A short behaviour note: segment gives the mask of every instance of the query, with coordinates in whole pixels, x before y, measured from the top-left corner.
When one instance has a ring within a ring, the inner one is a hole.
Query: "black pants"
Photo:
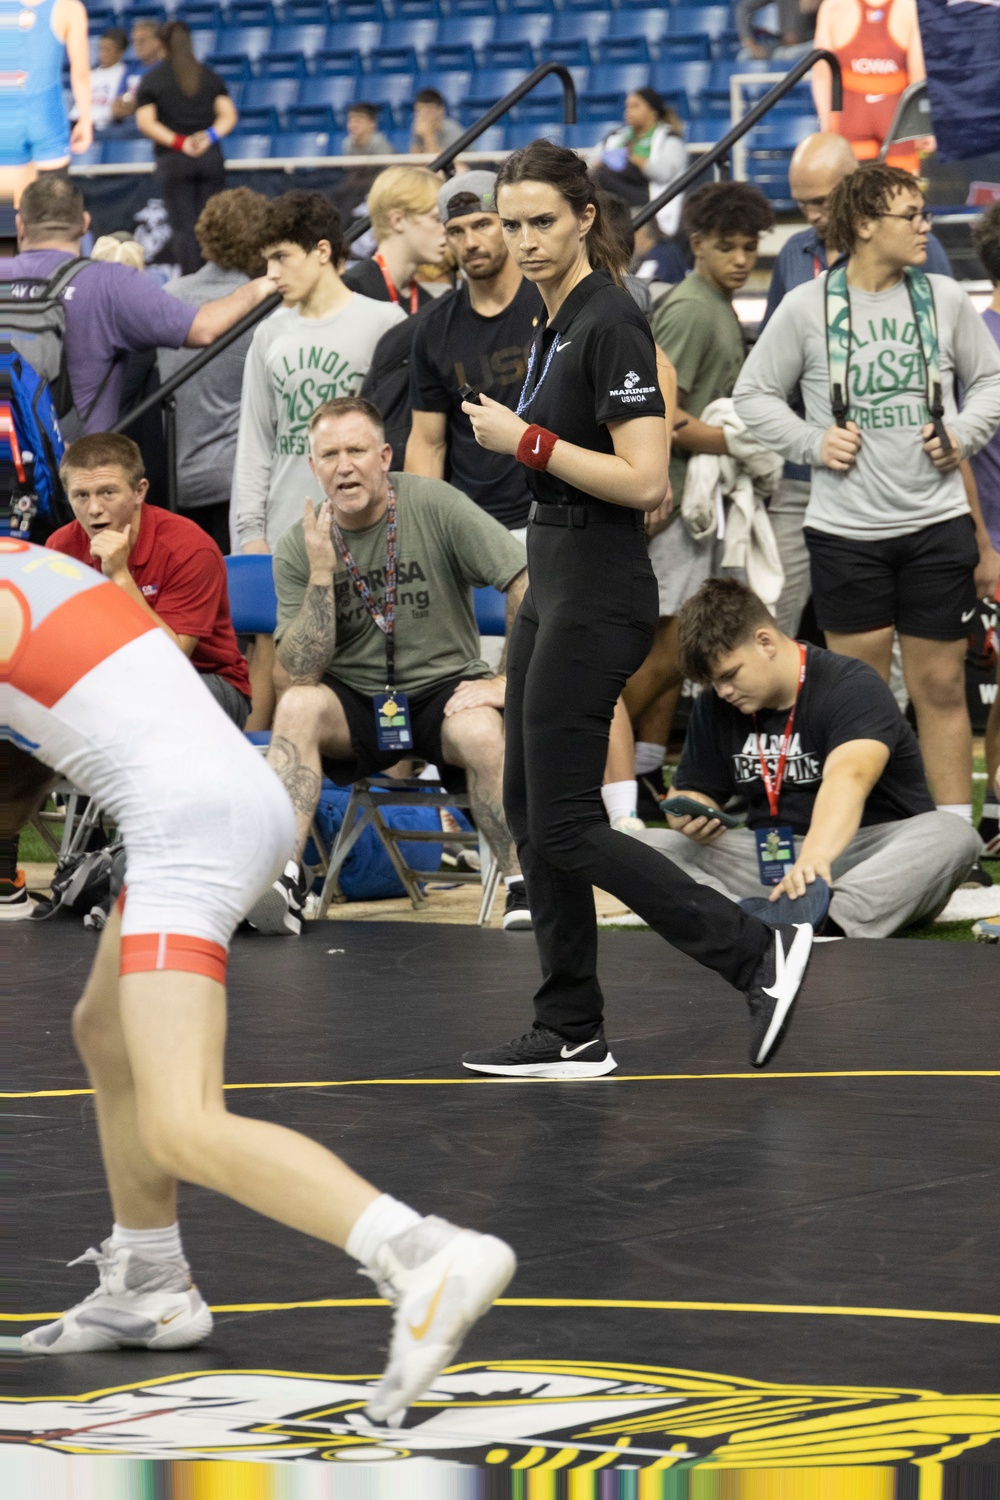
[[[215,143],[203,156],[195,158],[169,150],[159,157],[158,166],[164,202],[172,232],[171,254],[184,275],[193,274],[204,263],[193,228],[209,198],[223,190],[225,183],[225,162],[219,146]]]
[[[226,500],[191,508],[179,507],[179,514],[193,521],[215,541],[223,555],[230,555],[230,502]]]
[[[596,973],[597,929],[592,887],[596,885],[622,900],[670,943],[744,990],[772,941],[768,929],[716,891],[699,885],[654,849],[609,827],[600,797],[611,721],[621,689],[649,652],[658,611],[657,590],[638,514],[619,510],[612,525],[605,506],[583,528],[530,524],[528,534],[529,589],[512,630],[507,662],[504,806],[524,874],[544,978],[535,1000],[536,1020],[574,1042],[590,1039],[603,1019],[603,997]]]

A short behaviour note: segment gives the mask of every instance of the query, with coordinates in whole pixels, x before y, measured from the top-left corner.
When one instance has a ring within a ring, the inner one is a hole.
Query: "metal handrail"
[[[798,61],[775,87],[768,91],[726,135],[659,195],[641,208],[633,218],[633,227],[638,228],[653,218],[670,202],[682,193],[710,168],[727,158],[733,146],[819,61],[828,62],[832,73],[832,111],[841,111],[843,100],[840,62],[834,54],[824,49],[816,49]]]
[[[456,141],[429,163],[428,170],[433,172],[446,171],[469,146],[516,104],[535,88],[542,79],[555,73],[562,82],[564,122],[568,126],[577,122],[576,94],[575,83],[569,70],[564,64],[548,62],[539,65],[502,99],[497,102]],[[356,221],[346,235],[346,242],[350,244],[368,230],[371,223],[370,217],[365,217]]]

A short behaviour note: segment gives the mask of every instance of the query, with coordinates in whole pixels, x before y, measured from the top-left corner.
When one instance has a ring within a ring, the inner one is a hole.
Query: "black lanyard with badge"
[[[754,834],[761,885],[778,885],[795,862],[794,831],[790,825],[782,825],[777,822],[781,787],[783,783],[799,697],[805,680],[806,673],[807,651],[805,645],[799,643],[800,669],[795,698],[780,742],[778,758],[774,776],[770,772],[761,745],[761,735],[754,715],[759,764],[772,822],[768,827],[754,830]]]
[[[396,497],[393,487],[388,485],[386,544],[386,586],[384,610],[380,610],[345,541],[342,531],[334,520],[331,525],[332,535],[356,593],[376,626],[384,634],[386,658],[386,691],[373,695],[378,750],[383,751],[402,751],[411,749],[413,743],[408,694],[395,690],[395,617],[397,582],[398,543]]]

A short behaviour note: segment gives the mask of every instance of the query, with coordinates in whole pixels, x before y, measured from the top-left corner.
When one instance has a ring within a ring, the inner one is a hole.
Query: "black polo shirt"
[[[648,323],[627,291],[617,286],[606,270],[595,270],[573,289],[548,325],[542,325],[536,338],[532,398],[521,414],[525,420],[553,432],[563,440],[592,451],[613,454],[614,448],[607,424],[647,416],[665,417],[665,407],[657,380],[655,346]],[[595,498],[548,473],[527,468],[526,479],[535,499],[547,504],[596,504]],[[558,340],[558,347],[544,376],[549,355]]]

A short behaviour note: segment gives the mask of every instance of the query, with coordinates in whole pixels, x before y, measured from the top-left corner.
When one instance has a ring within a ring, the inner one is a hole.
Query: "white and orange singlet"
[[[127,890],[122,923],[122,974],[170,968],[224,979],[227,947],[235,926],[288,860],[294,840],[294,810],[280,781],[214,701],[186,657],[138,605],[96,571],[61,554],[11,538],[0,538],[0,733],[91,796],[116,825],[125,846]]]

